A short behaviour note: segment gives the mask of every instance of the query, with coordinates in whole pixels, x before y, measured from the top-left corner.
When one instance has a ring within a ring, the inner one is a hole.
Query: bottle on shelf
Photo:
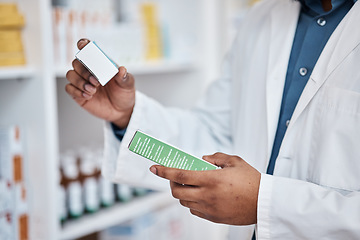
[[[116,199],[121,202],[128,202],[132,200],[134,196],[133,197],[133,192],[132,188],[128,185],[124,184],[115,184],[115,189]]]
[[[61,167],[63,172],[64,178],[64,183],[66,195],[66,204],[68,212],[68,216],[71,220],[71,218],[77,218],[83,215],[84,209],[84,205],[82,197],[82,188],[80,179],[80,175],[78,163],[75,153],[68,153],[62,155],[61,160]]]
[[[98,150],[97,152],[96,150],[95,156],[97,164],[97,176],[99,183],[99,191],[101,206],[104,207],[108,207],[113,205],[115,201],[115,193],[114,184],[110,181],[101,176],[101,165],[103,158],[103,152],[102,150]]]
[[[100,205],[99,194],[98,174],[97,165],[95,159],[94,152],[86,148],[82,148],[79,154],[80,178],[82,186],[83,197],[83,201],[86,213],[93,213],[99,210]]]
[[[58,205],[58,213],[59,219],[61,224],[64,224],[67,219],[67,214],[66,197],[65,178],[63,169],[60,167],[59,166],[59,170],[58,193],[58,199],[57,197]]]

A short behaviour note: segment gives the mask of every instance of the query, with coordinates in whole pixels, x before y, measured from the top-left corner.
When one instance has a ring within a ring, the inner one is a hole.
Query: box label
[[[219,168],[214,165],[199,158],[193,156],[177,148],[163,142],[140,131],[136,131],[134,135],[132,140],[129,145],[129,150],[154,162],[161,165],[168,167],[177,168],[187,170],[194,170],[198,171],[207,170],[214,170]]]

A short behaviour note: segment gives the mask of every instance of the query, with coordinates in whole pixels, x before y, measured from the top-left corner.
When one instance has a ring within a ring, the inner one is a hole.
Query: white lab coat
[[[103,166],[103,174],[115,181],[155,188],[168,188],[168,182],[155,176],[149,172],[150,161],[136,156],[126,149],[135,130],[139,129],[199,156],[219,151],[238,155],[262,172],[258,204],[258,218],[256,227],[258,239],[360,239],[360,46],[360,2],[356,3],[338,26],[326,45],[299,100],[282,143],[273,176],[265,174],[271,152],[277,125],[287,67],[300,9],[299,3],[291,0],[264,0],[253,8],[243,21],[232,49],[225,62],[222,76],[210,86],[205,96],[194,110],[188,111],[165,107],[141,93],[137,93],[134,111],[127,131],[121,144],[115,138],[107,123],[105,130],[105,144],[106,160]],[[250,239],[252,231],[244,231],[238,239]]]

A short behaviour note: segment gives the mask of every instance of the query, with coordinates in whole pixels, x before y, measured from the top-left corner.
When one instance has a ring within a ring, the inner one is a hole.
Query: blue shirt
[[[301,94],[324,47],[330,36],[342,19],[351,8],[356,0],[332,0],[332,10],[325,12],[322,7],[321,0],[301,0],[302,6],[294,39],[288,66],[278,125],[272,151],[267,171],[268,174],[273,174],[276,159],[289,122]],[[126,129],[121,129],[113,124],[111,124],[115,136],[121,141],[125,133]]]
[[[303,90],[323,49],[329,38],[337,26],[353,5],[356,0],[332,0],[332,9],[326,13],[321,6],[321,0],[301,0],[302,6],[294,39],[288,66],[279,119],[271,156],[267,171],[268,174],[273,174],[276,159],[278,155],[281,144],[291,117]]]

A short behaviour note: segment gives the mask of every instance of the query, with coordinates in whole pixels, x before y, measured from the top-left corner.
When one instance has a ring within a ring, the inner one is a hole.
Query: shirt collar
[[[354,3],[358,0],[331,0],[332,4],[332,10],[328,11],[330,12],[325,12],[322,7],[321,0],[299,0],[303,7],[311,10],[318,14],[325,14],[329,13],[333,11],[339,7],[344,3],[348,1],[352,1]]]

